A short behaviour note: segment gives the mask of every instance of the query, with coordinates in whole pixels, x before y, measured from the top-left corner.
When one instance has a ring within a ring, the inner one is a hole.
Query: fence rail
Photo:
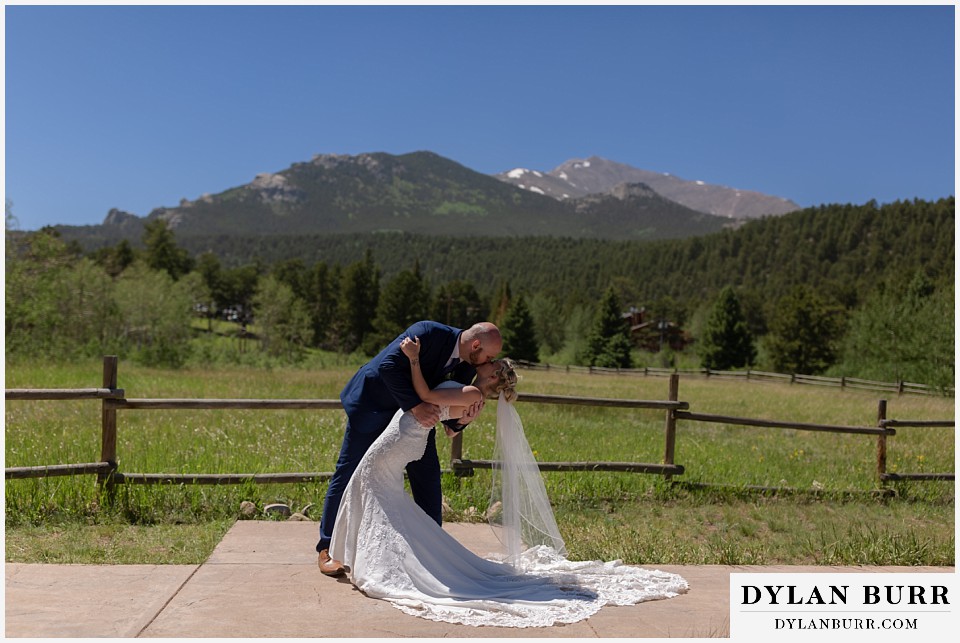
[[[95,388],[80,388],[76,389],[6,389],[5,400],[71,400],[94,399],[108,399],[123,398],[125,393],[123,389]]]
[[[858,427],[789,422],[708,414],[681,412],[676,413],[677,419],[734,425],[786,429],[840,433],[872,435],[895,435],[895,429],[882,427]]]
[[[241,484],[249,482],[260,484],[309,482],[330,479],[332,472],[252,473],[128,473],[117,470],[117,411],[170,409],[191,410],[216,409],[251,410],[337,410],[343,407],[339,399],[208,399],[186,398],[125,398],[124,389],[117,388],[117,357],[108,355],[104,360],[102,387],[67,389],[6,389],[6,400],[99,400],[102,406],[101,433],[101,461],[95,462],[5,468],[5,478],[12,479],[91,474],[97,474],[98,483],[110,489],[119,484]],[[684,466],[673,462],[678,421],[716,423],[728,425],[877,436],[876,475],[880,484],[904,480],[954,480],[954,473],[886,472],[887,439],[896,435],[899,427],[924,428],[948,428],[956,426],[953,421],[891,419],[886,417],[886,400],[880,400],[876,427],[813,424],[690,412],[688,402],[678,400],[680,372],[661,369],[656,375],[669,375],[668,400],[641,400],[521,393],[516,401],[525,403],[613,407],[664,411],[664,455],[660,463],[614,462],[539,462],[541,471],[614,471],[662,475],[667,479],[685,472]],[[475,469],[491,469],[497,464],[493,461],[464,459],[462,452],[463,433],[457,433],[451,441],[450,468],[456,475],[471,475]],[[750,379],[778,379],[803,377],[807,382],[831,386],[833,379],[814,376],[786,376],[775,373],[718,371],[709,373],[711,377]],[[613,372],[617,369],[591,369],[591,372]],[[622,374],[638,374],[636,369]],[[850,386],[850,378],[842,378]]]
[[[675,465],[623,462],[538,462],[538,468],[542,471],[610,471],[657,474],[662,475],[678,475],[683,474],[685,469],[682,465]],[[487,460],[458,460],[451,461],[453,471],[461,475],[470,475],[474,469],[492,469],[497,465],[497,461]]]
[[[680,401],[638,400],[607,398],[582,397],[555,395],[518,393],[517,402],[526,402],[591,406],[653,409],[668,410],[689,408],[689,403]]]
[[[885,473],[880,476],[881,481],[887,481],[891,482],[904,480],[927,481],[951,481],[955,480],[955,474],[951,473]]]
[[[332,472],[301,473],[245,473],[223,474],[208,474],[204,473],[192,474],[146,473],[118,473],[113,474],[113,484],[199,484],[204,485],[241,484],[249,482],[260,484],[292,483],[311,482],[328,479],[332,476]]]
[[[935,427],[940,428],[950,428],[955,426],[955,421],[925,421],[903,420],[887,419],[880,422],[881,426],[886,427],[922,427],[931,428]]]
[[[106,408],[116,410],[148,410],[171,409],[208,410],[222,409],[247,410],[327,410],[343,409],[339,399],[211,399],[185,398],[141,399],[133,398],[124,400],[111,400],[105,403]]]
[[[112,468],[109,462],[93,462],[91,463],[65,464],[38,466],[5,468],[5,477],[9,479],[17,479],[39,477],[47,477],[108,472]]]
[[[937,387],[904,381],[892,382],[883,382],[851,377],[833,377],[799,374],[787,374],[753,370],[733,371],[705,369],[685,369],[646,367],[634,369],[579,366],[562,366],[522,361],[520,363],[524,368],[547,371],[555,370],[605,375],[668,377],[673,374],[684,376],[740,380],[754,382],[788,382],[793,384],[858,389],[905,394],[928,395],[955,394],[955,388],[941,389]]]

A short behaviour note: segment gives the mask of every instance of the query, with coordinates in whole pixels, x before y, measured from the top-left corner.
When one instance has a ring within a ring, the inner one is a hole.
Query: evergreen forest
[[[444,237],[395,232],[332,235],[178,236],[159,218],[145,224],[142,239],[91,249],[61,238],[54,227],[34,232],[18,232],[12,204],[7,203],[6,266],[6,342],[8,359],[116,354],[150,363],[174,366],[223,360],[301,362],[320,352],[372,354],[414,320],[428,317],[462,327],[486,318],[501,324],[506,340],[505,352],[550,363],[632,366],[705,366],[722,369],[747,368],[954,386],[954,197],[933,201],[826,205],[751,221],[733,229],[682,239],[637,241],[560,237]],[[256,348],[242,352],[216,338],[254,339]]]

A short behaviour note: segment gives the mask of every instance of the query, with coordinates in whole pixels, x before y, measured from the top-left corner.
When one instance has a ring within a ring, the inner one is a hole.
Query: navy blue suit
[[[432,389],[445,379],[453,379],[467,385],[475,378],[476,371],[462,355],[460,365],[445,373],[445,365],[455,347],[462,330],[430,321],[419,321],[411,326],[356,372],[341,392],[340,398],[347,416],[347,423],[340,455],[325,498],[317,551],[329,548],[337,512],[346,486],[366,451],[383,432],[398,409],[408,411],[422,402],[413,389],[409,360],[400,349],[402,338],[415,336],[420,338],[420,367],[428,387]],[[424,455],[420,460],[409,463],[405,468],[415,502],[440,525],[442,518],[442,495],[440,481],[440,468],[435,439],[435,430],[430,430]],[[462,428],[453,420],[448,423],[455,430]]]

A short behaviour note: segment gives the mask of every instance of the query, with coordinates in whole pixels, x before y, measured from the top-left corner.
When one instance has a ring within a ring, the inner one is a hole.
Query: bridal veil
[[[534,547],[547,546],[563,557],[566,553],[564,542],[559,532],[537,462],[526,439],[521,420],[513,404],[506,401],[501,391],[497,407],[497,423],[493,462],[491,509],[500,504],[499,511],[492,509],[488,518],[505,550],[505,561],[516,567],[522,567],[522,552]]]

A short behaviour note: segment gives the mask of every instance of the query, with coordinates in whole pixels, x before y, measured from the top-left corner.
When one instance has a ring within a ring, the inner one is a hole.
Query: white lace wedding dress
[[[597,612],[604,604],[627,605],[649,600],[672,597],[687,591],[687,583],[678,575],[608,562],[567,560],[549,547],[541,546],[528,550],[516,566],[475,556],[435,523],[405,492],[403,475],[406,464],[423,456],[429,428],[421,427],[410,413],[398,412],[364,457],[345,490],[335,524],[330,551],[332,557],[343,562],[354,585],[370,597],[387,600],[406,613],[433,620],[478,626],[537,627],[580,621]],[[441,408],[441,417],[446,420],[450,409]]]

